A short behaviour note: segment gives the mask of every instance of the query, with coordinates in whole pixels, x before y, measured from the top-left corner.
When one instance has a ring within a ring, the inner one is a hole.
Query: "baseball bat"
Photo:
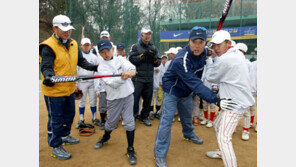
[[[51,81],[54,83],[70,82],[74,82],[80,80],[86,80],[98,78],[111,77],[119,77],[122,75],[120,74],[115,74],[111,75],[76,75],[60,76],[53,76],[51,77]]]
[[[224,6],[222,13],[222,16],[220,17],[219,24],[217,30],[218,31],[221,29],[224,22],[226,18],[232,3],[232,0],[226,0]]]

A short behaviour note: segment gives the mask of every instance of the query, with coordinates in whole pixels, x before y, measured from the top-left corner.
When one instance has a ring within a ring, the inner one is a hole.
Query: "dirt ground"
[[[40,87],[39,100],[39,167],[87,167],[102,166],[121,167],[130,166],[126,155],[127,141],[125,131],[120,121],[117,128],[112,132],[110,141],[102,148],[98,150],[94,149],[94,145],[102,136],[104,131],[100,130],[97,125],[95,128],[96,133],[88,137],[83,137],[78,135],[78,131],[75,126],[79,119],[78,105],[78,101],[76,101],[76,113],[72,127],[71,136],[80,138],[80,143],[75,145],[68,145],[63,147],[73,155],[69,160],[59,160],[50,156],[52,149],[47,143],[47,123],[48,119],[46,107],[43,94]],[[197,145],[183,139],[181,123],[176,120],[173,124],[171,132],[171,141],[169,150],[166,159],[168,166],[173,167],[188,166],[211,167],[223,167],[223,162],[219,159],[211,159],[206,156],[206,152],[217,149],[218,147],[214,129],[201,125],[195,126],[194,132],[205,141],[202,145]],[[150,128],[141,123],[137,119],[136,123],[135,140],[134,145],[138,162],[136,165],[143,167],[155,167],[153,150],[154,148],[154,143],[159,121],[158,119],[154,119]],[[241,138],[243,119],[241,119],[232,140],[239,167],[257,167],[257,134],[254,129],[250,129],[250,137],[249,141],[243,141]],[[88,103],[87,104],[85,114],[85,123],[91,123],[91,114]]]

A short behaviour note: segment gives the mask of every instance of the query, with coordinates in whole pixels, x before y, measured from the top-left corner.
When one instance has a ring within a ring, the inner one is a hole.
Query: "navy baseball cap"
[[[118,43],[116,47],[118,48],[125,49],[125,47],[123,43],[119,43],[119,45]]]
[[[103,50],[104,49],[109,49],[109,51],[112,47],[112,46],[111,42],[107,39],[101,39],[97,44],[99,52]]]
[[[207,29],[203,27],[202,27],[197,26],[193,27],[190,33],[189,40],[192,40],[190,41],[197,39],[201,39],[205,41],[207,40]]]

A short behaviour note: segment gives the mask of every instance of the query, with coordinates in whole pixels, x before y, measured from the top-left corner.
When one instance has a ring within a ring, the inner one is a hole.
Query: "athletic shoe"
[[[193,119],[193,125],[197,125],[195,126],[199,125],[199,121],[197,116],[194,116]]]
[[[208,124],[207,123],[207,119],[204,118],[200,123],[202,125]]]
[[[135,152],[133,147],[128,147],[127,150],[127,154],[125,155],[127,155],[129,159],[129,163],[132,165],[136,164],[137,163],[137,159],[135,155]]]
[[[92,120],[93,124],[99,126],[100,126],[101,122],[97,119],[93,119],[95,120]]]
[[[161,115],[162,114],[158,112],[156,113],[155,113],[154,117],[158,119],[160,119]]]
[[[149,118],[150,120],[154,120],[155,116],[154,118],[154,114],[152,110],[149,114]]]
[[[242,132],[242,140],[246,140],[245,141],[249,140],[249,132],[245,130]]]
[[[202,144],[203,142],[203,140],[196,136],[192,138],[184,137],[185,140],[192,142],[196,144]]]
[[[70,158],[71,156],[71,154],[65,150],[62,146],[61,144],[59,147],[57,147],[53,148],[52,153],[51,151],[51,156],[59,159],[60,160],[65,160]]]
[[[75,127],[76,127],[77,130],[81,125],[85,124],[84,123],[84,120],[79,120]]]
[[[76,144],[80,142],[80,139],[78,138],[74,138],[68,135],[69,136],[63,137],[62,138],[63,145],[74,144]]]
[[[148,118],[143,119],[140,117],[139,116],[139,120],[145,124],[147,126],[151,126],[152,125],[150,121],[149,122]]]
[[[209,128],[213,127],[213,122],[212,121],[208,121],[207,125],[205,126]]]
[[[155,157],[156,167],[167,167],[167,162],[166,164],[165,158]]]
[[[98,141],[94,146],[95,149],[99,149],[99,148],[103,147],[103,146],[110,138],[111,137],[107,138],[104,138],[104,135],[103,138]]]
[[[214,151],[210,151],[206,153],[207,156],[211,158],[218,159],[222,159],[222,155],[220,150],[218,149]]]

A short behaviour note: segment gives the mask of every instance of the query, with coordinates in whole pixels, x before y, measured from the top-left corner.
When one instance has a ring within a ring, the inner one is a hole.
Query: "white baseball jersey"
[[[89,95],[89,100],[91,108],[92,107],[96,106],[97,98],[94,89],[94,80],[84,80],[76,82],[78,83],[75,84],[82,90],[83,94],[82,98],[79,101],[79,107],[85,107],[87,94]],[[82,54],[83,56],[89,63],[97,65],[98,63],[98,58],[92,52],[86,53],[82,51]],[[94,71],[90,71],[77,66],[77,75],[94,75],[95,73]]]
[[[250,81],[250,76],[247,63],[246,63],[244,55],[239,51],[233,48],[229,48],[227,52],[219,57],[215,57],[214,64],[209,60],[206,61],[210,64],[207,67],[206,79],[211,82],[219,84],[219,92],[220,98],[230,98],[238,104],[239,108],[247,108],[253,105],[255,101],[253,97],[251,92]],[[236,112],[245,111],[243,110],[237,110]]]
[[[105,88],[107,95],[107,100],[113,100],[123,98],[128,96],[134,92],[134,87],[132,82],[130,78],[129,78],[125,80],[121,79],[121,77],[104,77],[106,78],[102,78],[103,82],[106,84]],[[101,61],[99,66],[98,67],[98,74],[100,75],[117,74],[121,74],[121,72],[127,72],[130,70],[136,70],[136,67],[132,64],[126,59],[122,57],[118,56],[120,57],[114,57],[110,60],[103,60]]]
[[[98,57],[93,54],[92,52],[86,53],[82,51],[82,54],[85,59],[90,63],[96,65],[99,63]],[[77,67],[77,75],[94,75],[95,73],[94,71],[90,71],[82,68],[78,66]],[[93,82],[93,80],[84,80],[82,81],[78,81],[81,82]]]
[[[153,90],[154,92],[158,90],[160,82],[160,78],[161,80],[160,75],[161,75],[160,72],[160,66],[158,67],[154,67],[153,82]],[[155,69],[159,69],[159,72],[156,72]]]
[[[171,60],[167,61],[163,66],[162,62],[159,67],[160,68],[160,72],[159,79],[160,77],[159,81],[159,84],[162,85],[162,78],[164,74],[168,68],[169,64],[170,64]]]

